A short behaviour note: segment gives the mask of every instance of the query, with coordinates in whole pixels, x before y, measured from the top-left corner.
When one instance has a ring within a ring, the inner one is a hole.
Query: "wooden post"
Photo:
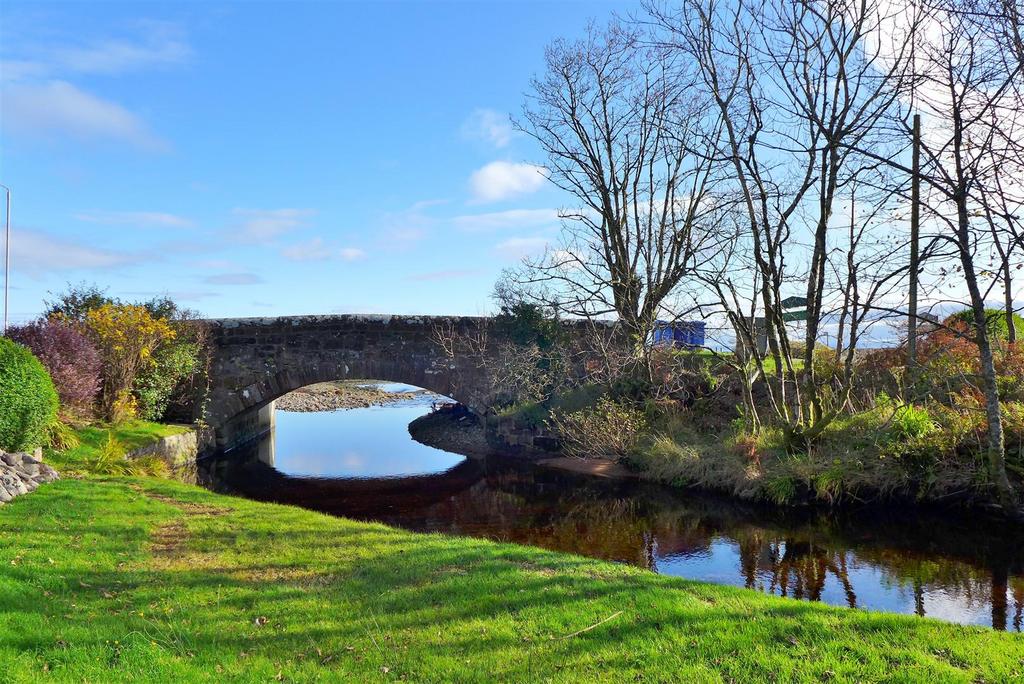
[[[918,288],[919,260],[920,200],[920,114],[915,114],[913,120],[912,170],[911,208],[910,265],[909,298],[908,315],[907,386],[911,388],[916,375],[917,353]]]

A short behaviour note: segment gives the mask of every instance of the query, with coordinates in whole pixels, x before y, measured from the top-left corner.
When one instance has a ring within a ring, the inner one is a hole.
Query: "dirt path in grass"
[[[175,519],[160,525],[154,529],[151,536],[150,549],[158,567],[166,567],[180,563],[185,556],[185,547],[190,536],[185,517]],[[228,508],[183,501],[149,491],[138,485],[129,485],[130,489],[143,496],[171,506],[185,513],[191,517],[208,517],[224,515],[230,512]]]

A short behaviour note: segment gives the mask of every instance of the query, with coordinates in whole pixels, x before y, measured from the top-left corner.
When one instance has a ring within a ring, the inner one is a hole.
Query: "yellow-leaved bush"
[[[107,420],[118,422],[134,416],[136,404],[131,392],[136,375],[151,363],[154,350],[163,342],[174,338],[175,332],[167,320],[153,316],[144,306],[127,304],[107,303],[86,313],[84,323],[86,329],[103,360],[103,379],[100,398],[100,409]]]

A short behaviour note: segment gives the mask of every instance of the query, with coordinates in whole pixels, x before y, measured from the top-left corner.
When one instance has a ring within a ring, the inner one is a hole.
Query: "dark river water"
[[[503,459],[473,460],[419,444],[408,435],[407,424],[430,410],[431,395],[420,399],[382,407],[315,413],[276,412],[276,431],[261,442],[203,462],[202,475],[212,488],[256,499],[286,503],[353,518],[378,521],[416,531],[433,531],[510,541],[637,565],[665,574],[756,589],[767,593],[843,606],[921,615],[1020,632],[1024,623],[1024,529],[934,512],[899,510],[836,513],[788,512],[646,483],[592,478]]]

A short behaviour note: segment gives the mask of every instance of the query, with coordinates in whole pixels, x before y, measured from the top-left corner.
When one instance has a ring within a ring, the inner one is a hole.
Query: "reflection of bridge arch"
[[[218,482],[230,482],[233,490],[247,497],[287,504],[300,505],[315,500],[317,510],[348,517],[365,518],[377,517],[382,509],[402,509],[426,507],[466,490],[483,477],[484,465],[475,459],[466,459],[448,470],[438,473],[397,477],[361,478],[322,478],[289,476],[277,470],[266,460],[267,450],[261,450],[259,444],[253,443],[236,453],[231,458],[208,464],[207,468],[221,469],[216,472],[206,471],[204,475],[215,487]],[[230,473],[222,472],[223,469],[231,469]]]

